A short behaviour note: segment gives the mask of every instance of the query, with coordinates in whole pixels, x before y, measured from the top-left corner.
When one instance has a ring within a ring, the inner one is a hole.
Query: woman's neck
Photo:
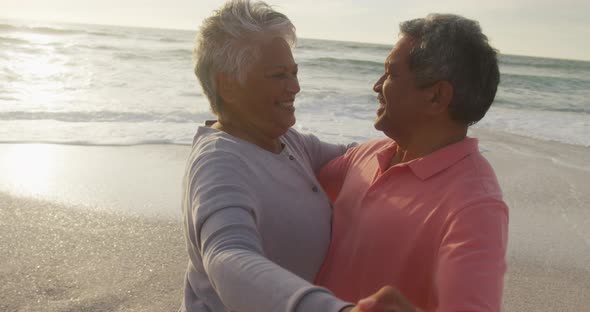
[[[215,124],[211,127],[214,128],[249,142],[258,146],[261,148],[273,153],[277,154],[281,152],[283,148],[281,142],[278,137],[272,137],[251,123],[244,122],[227,118],[223,118],[220,116]]]

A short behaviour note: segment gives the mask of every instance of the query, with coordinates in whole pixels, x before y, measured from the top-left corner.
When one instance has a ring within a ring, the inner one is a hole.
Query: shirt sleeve
[[[310,157],[313,170],[317,173],[321,167],[329,161],[337,157],[342,155],[349,149],[353,147],[359,145],[354,142],[347,145],[330,143],[319,140],[315,135],[309,134],[300,134],[304,141],[305,145]]]
[[[338,311],[349,304],[336,298],[326,289],[315,286],[281,267],[265,257],[260,236],[256,224],[256,200],[249,191],[247,173],[238,169],[243,166],[237,157],[233,157],[220,153],[202,156],[191,169],[191,209],[194,213],[197,248],[201,254],[203,265],[211,283],[224,304],[229,310],[242,312],[267,311],[292,311],[296,312],[317,311]]]
[[[317,178],[322,187],[332,203],[335,202],[341,189],[348,170],[349,164],[352,154],[356,148],[351,148],[343,155],[332,160],[323,166],[319,171],[317,175]]]
[[[437,312],[471,311],[476,312],[501,312],[502,302],[503,280],[506,269],[506,262],[505,257],[507,245],[508,229],[508,209],[503,202],[495,202],[474,205],[461,210],[449,223],[443,237],[440,249],[435,281],[438,304]]]

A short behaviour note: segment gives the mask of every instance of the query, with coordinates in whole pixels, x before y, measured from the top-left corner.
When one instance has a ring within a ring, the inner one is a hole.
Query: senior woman
[[[195,72],[218,120],[210,127],[198,127],[186,171],[183,204],[184,222],[189,258],[182,311],[339,311],[349,305],[331,295],[329,291],[311,284],[322,263],[330,241],[331,210],[329,201],[315,177],[315,172],[327,161],[344,153],[348,146],[323,143],[313,136],[301,134],[291,128],[295,123],[294,99],[300,90],[297,77],[298,69],[290,50],[296,39],[295,29],[289,19],[262,2],[231,0],[203,22],[198,35],[195,51],[196,61]]]

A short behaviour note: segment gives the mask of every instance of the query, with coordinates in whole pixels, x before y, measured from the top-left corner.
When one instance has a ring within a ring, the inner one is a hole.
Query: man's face
[[[385,61],[385,72],[375,84],[373,89],[377,94],[379,105],[377,112],[377,116],[374,123],[375,128],[383,132],[388,136],[396,140],[410,136],[412,131],[421,121],[421,110],[423,107],[424,91],[416,86],[415,81],[415,74],[410,70],[409,63],[409,54],[413,46],[412,38],[408,36],[403,36],[395,45]]]

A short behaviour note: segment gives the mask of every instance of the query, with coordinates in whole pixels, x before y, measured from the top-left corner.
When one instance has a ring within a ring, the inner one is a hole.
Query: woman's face
[[[253,127],[269,136],[277,137],[283,134],[296,123],[294,102],[296,94],[300,91],[297,75],[298,67],[293,58],[289,44],[283,38],[275,38],[262,45],[260,57],[257,63],[253,64],[246,76],[245,83],[236,87],[234,95],[235,103],[230,104],[235,115],[231,118],[238,119],[249,127]]]

